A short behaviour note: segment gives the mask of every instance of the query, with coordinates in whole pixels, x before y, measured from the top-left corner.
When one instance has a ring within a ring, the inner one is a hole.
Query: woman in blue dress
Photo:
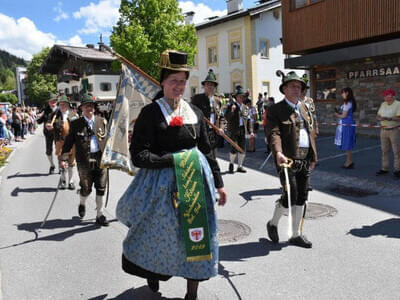
[[[353,118],[353,114],[356,110],[357,106],[353,93],[352,88],[347,87],[341,90],[341,94],[344,101],[339,111],[334,114],[339,119],[335,139],[335,143],[339,149],[346,151],[346,159],[345,163],[341,168],[350,169],[354,169],[354,163],[352,157],[352,151],[354,148],[356,143],[355,122]]]
[[[160,63],[161,71],[160,81],[162,89],[158,99],[143,108],[138,117],[135,124],[130,151],[133,164],[140,169],[132,182],[119,201],[116,210],[117,219],[130,228],[123,244],[122,267],[126,273],[147,279],[148,286],[155,293],[159,288],[159,280],[165,281],[174,276],[187,278],[187,289],[185,300],[197,300],[197,291],[199,282],[216,276],[218,272],[218,248],[217,219],[214,205],[216,201],[215,188],[219,195],[218,205],[225,205],[226,195],[218,164],[212,153],[202,112],[182,99],[189,73],[186,62],[187,54],[167,49],[162,55]],[[173,153],[193,148],[198,154],[203,181],[206,206],[211,258],[198,261],[189,261],[186,256],[180,213],[176,200],[177,183],[175,178]]]

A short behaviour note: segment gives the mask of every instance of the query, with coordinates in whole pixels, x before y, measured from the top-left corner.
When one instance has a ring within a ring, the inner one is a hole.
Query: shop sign
[[[355,71],[351,71],[347,73],[348,80],[349,79],[359,79],[373,77],[383,76],[400,75],[400,66],[396,65],[394,66],[384,67],[372,69]]]

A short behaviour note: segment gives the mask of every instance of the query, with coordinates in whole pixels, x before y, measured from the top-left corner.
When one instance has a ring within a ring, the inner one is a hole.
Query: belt
[[[98,152],[91,152],[89,156],[91,158],[96,158],[100,156],[101,156],[101,151],[96,151]]]
[[[382,128],[382,130],[387,130],[385,131],[393,130],[398,128],[398,126],[394,127],[388,128]]]
[[[307,158],[309,152],[309,148],[299,147],[297,153],[297,157],[294,158],[297,159],[302,160]]]

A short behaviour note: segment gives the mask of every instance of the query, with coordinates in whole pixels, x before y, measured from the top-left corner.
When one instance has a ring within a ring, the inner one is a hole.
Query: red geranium
[[[183,118],[179,116],[174,116],[176,117],[173,117],[169,124],[169,126],[174,127],[182,127],[184,125],[183,122]]]

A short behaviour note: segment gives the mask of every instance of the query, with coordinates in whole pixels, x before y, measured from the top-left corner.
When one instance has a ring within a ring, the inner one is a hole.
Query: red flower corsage
[[[173,117],[169,124],[169,126],[174,127],[181,127],[185,124],[183,122],[183,118],[179,116],[174,116],[176,117]]]

